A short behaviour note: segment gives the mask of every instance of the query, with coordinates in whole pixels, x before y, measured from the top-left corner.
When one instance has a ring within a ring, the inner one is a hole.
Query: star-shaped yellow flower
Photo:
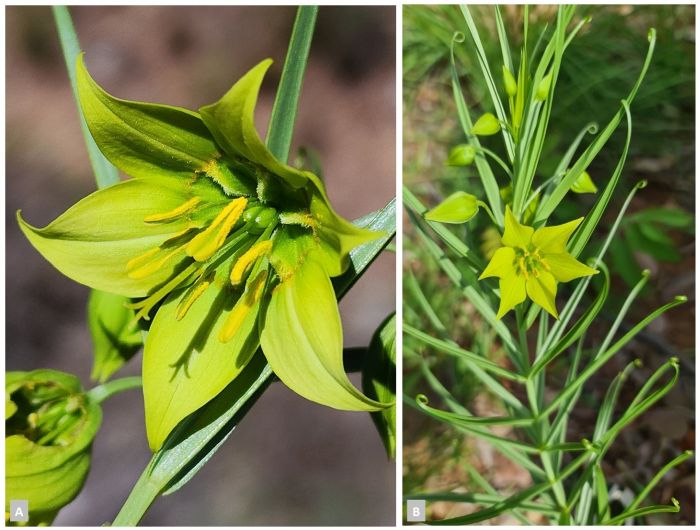
[[[521,224],[516,220],[508,206],[506,206],[504,234],[501,239],[504,246],[496,250],[491,260],[479,278],[498,277],[501,299],[497,319],[501,318],[509,311],[524,301],[527,297],[558,319],[555,301],[558,282],[567,282],[580,277],[596,274],[598,271],[585,265],[568,253],[566,247],[568,240],[584,218],[579,218],[564,224],[536,229]]]

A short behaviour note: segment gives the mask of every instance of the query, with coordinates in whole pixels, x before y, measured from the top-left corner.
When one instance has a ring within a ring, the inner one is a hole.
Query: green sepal
[[[185,109],[163,105],[129,101],[113,97],[102,89],[90,76],[84,64],[84,53],[78,56],[76,73],[79,98],[86,122],[95,141],[106,158],[122,171],[135,178],[148,178],[160,176],[187,178],[202,170],[221,155],[208,130],[197,113]]]
[[[9,499],[25,499],[29,501],[31,521],[37,523],[52,520],[58,510],[71,501],[81,490],[89,470],[91,445],[101,423],[102,413],[99,405],[91,401],[83,392],[79,379],[71,375],[53,370],[38,370],[31,372],[7,372],[6,377],[6,393],[19,409],[6,423],[5,453],[6,501],[6,511],[9,511]],[[78,398],[82,408],[78,423],[63,435],[60,443],[40,445],[22,433],[27,427],[29,413],[32,409],[31,401],[50,403],[56,399]],[[22,396],[14,395],[22,391]]]
[[[395,402],[396,374],[396,315],[394,313],[383,321],[374,334],[369,346],[362,373],[362,384],[365,395],[377,401],[384,403]],[[370,413],[390,459],[395,458],[396,444],[396,406],[394,405],[379,411]]]
[[[344,370],[342,331],[337,302],[329,276],[322,264],[314,259],[306,259],[292,276],[282,281],[274,290],[261,322],[260,339],[263,351],[272,369],[279,379],[293,391],[310,400],[340,410],[376,411],[388,406],[368,398],[352,385]]]
[[[181,320],[177,321],[178,306],[188,294],[187,289],[171,294],[158,311],[149,331],[144,350],[142,370],[147,434],[149,445],[154,452],[158,450],[172,430],[187,416],[208,402],[220,392],[243,370],[258,346],[257,335],[254,331],[258,309],[257,304],[248,314],[236,335],[227,343],[219,341],[219,333],[240,294],[229,287],[221,288],[215,280],[201,296],[197,298]]]
[[[425,220],[451,224],[461,224],[467,222],[475,216],[479,209],[478,202],[476,197],[463,191],[456,191],[432,209],[425,213]]]
[[[189,227],[200,227],[206,220],[206,211],[202,213],[203,217],[184,217],[164,223],[145,223],[144,217],[172,210],[196,195],[206,198],[201,203],[212,205],[212,211],[216,211],[216,204],[223,204],[226,199],[222,192],[210,184],[182,182],[161,178],[128,180],[92,193],[74,205],[46,227],[41,229],[30,226],[17,214],[20,227],[34,247],[58,270],[75,281],[95,289],[131,297],[142,297],[171,277],[180,260],[173,259],[151,275],[138,279],[129,278],[126,267],[129,261],[160,245]]]
[[[89,297],[88,306],[88,324],[93,343],[94,358],[91,379],[103,383],[137,353],[143,344],[141,331],[133,325],[135,314],[134,310],[127,307],[131,299],[102,291],[92,290]]]

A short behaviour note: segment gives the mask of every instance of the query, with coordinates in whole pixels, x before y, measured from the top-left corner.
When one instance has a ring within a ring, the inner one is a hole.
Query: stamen
[[[206,229],[195,236],[186,247],[186,253],[197,261],[202,262],[207,260],[219,250],[225,241],[228,235],[244,211],[248,200],[244,197],[240,197],[233,200],[221,211],[210,225]]]
[[[232,339],[238,331],[253,307],[259,300],[262,294],[268,275],[267,271],[263,269],[248,286],[246,290],[232,309],[225,323],[220,332],[218,337],[221,342],[225,343]]]
[[[525,277],[527,280],[529,276],[525,263],[525,257],[521,257],[518,261],[518,266]]]
[[[299,225],[306,228],[310,228],[315,229],[316,223],[312,215],[308,213],[298,212],[284,212],[279,214],[280,223],[289,225],[290,224]]]
[[[176,318],[179,321],[186,316],[187,312],[194,303],[207,289],[211,285],[211,281],[203,281],[193,287],[187,295],[178,305],[177,309]]]
[[[158,214],[153,214],[145,217],[144,220],[147,223],[154,223],[168,221],[178,218],[194,209],[201,201],[201,198],[197,197],[193,197],[181,205],[170,211]]]
[[[135,280],[142,279],[158,271],[175,255],[181,251],[181,247],[175,249],[156,259],[150,259],[164,249],[157,247],[148,251],[142,255],[132,259],[128,262],[126,267],[128,277]]]
[[[189,277],[197,271],[199,264],[193,263],[184,270],[172,278],[165,284],[156,291],[146,298],[138,302],[126,304],[130,309],[139,310],[129,324],[130,329],[134,329],[138,321],[142,318],[146,320],[150,320],[149,313],[151,309],[174,289],[182,283],[189,279]]]
[[[237,260],[232,269],[230,275],[230,282],[235,286],[241,283],[246,273],[255,260],[262,256],[266,255],[272,249],[272,243],[269,239],[255,244],[248,250]]]

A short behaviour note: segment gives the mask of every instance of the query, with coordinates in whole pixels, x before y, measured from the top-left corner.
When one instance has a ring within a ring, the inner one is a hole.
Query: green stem
[[[150,480],[148,473],[143,473],[138,480],[118,514],[114,520],[111,526],[117,527],[128,526],[136,526],[152,503],[160,493],[161,487]]]
[[[494,225],[499,226],[498,223],[495,218],[493,213],[488,205],[484,202],[479,200],[478,202],[477,200],[477,205],[484,209],[489,216]]]
[[[476,147],[477,151],[481,152],[487,155],[493,159],[505,172],[509,176],[512,181],[513,177],[513,173],[505,162],[494,152],[486,148],[480,146]]]
[[[132,377],[126,377],[110,381],[106,383],[93,388],[86,393],[93,402],[100,403],[114,395],[124,391],[136,388],[141,388],[142,384],[141,376],[134,376]]]

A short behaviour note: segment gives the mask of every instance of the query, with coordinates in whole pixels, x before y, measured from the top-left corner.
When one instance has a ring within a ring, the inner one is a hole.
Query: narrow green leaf
[[[283,160],[287,159],[291,143],[298,103],[318,10],[318,6],[300,6],[297,11],[296,18],[293,27],[284,67],[275,99],[266,138],[267,145],[270,150],[278,159]]]
[[[623,513],[604,522],[605,525],[617,525],[622,523],[629,519],[636,518],[659,513],[676,513],[680,512],[680,506],[678,502],[675,498],[672,498],[672,505],[655,505],[624,512]]]
[[[617,435],[623,429],[664,396],[675,386],[679,376],[679,364],[677,358],[672,358],[659,368],[651,379],[655,380],[659,378],[669,370],[673,371],[672,377],[665,385],[648,395],[645,395],[652,390],[652,385],[647,381],[631,405],[627,409],[622,416],[604,435],[601,439],[605,451],[610,446]]]
[[[629,114],[629,108],[648,69],[656,43],[656,31],[651,30],[649,36],[649,46],[645,60],[638,78],[628,97],[624,99],[621,107],[605,128],[588,147],[574,165],[569,173],[560,183],[549,198],[544,202],[538,211],[535,222],[539,223],[547,219],[569,190],[581,172],[587,168],[590,163],[600,151],[610,137],[617,128],[624,116]],[[628,116],[628,125],[631,120]],[[603,199],[604,193],[599,202]]]
[[[552,488],[554,484],[560,484],[580,467],[585,461],[588,455],[584,454],[574,460],[555,478],[554,482],[543,482],[532,486],[521,491],[486,509],[468,515],[429,522],[433,525],[452,525],[473,524],[490,519],[519,506],[522,502],[526,502],[547,491]]]
[[[548,366],[551,361],[564,351],[583,335],[591,324],[602,308],[606,301],[609,292],[610,280],[609,272],[606,266],[601,261],[598,268],[603,271],[603,283],[602,288],[594,301],[587,309],[581,317],[553,347],[538,357],[530,372],[529,377],[533,378],[542,370]]]
[[[517,449],[527,453],[536,454],[541,451],[537,448],[523,442],[495,434],[478,423],[460,422],[454,422],[451,416],[447,413],[421,404],[421,400],[425,400],[425,396],[419,394],[415,400],[409,397],[404,395],[403,399],[404,403],[418,409],[437,420],[448,424],[456,428],[460,428],[471,435],[488,440],[495,445],[502,445]]]
[[[524,377],[507,369],[502,367],[494,362],[466,350],[450,343],[433,337],[417,329],[406,323],[404,323],[403,329],[405,333],[432,347],[444,352],[461,358],[472,364],[476,365],[485,370],[490,371],[512,381],[524,382]]]
[[[608,495],[608,491],[607,482],[602,468],[599,464],[595,464],[595,485],[597,505],[597,511],[596,513],[597,521],[602,521],[606,519],[610,516],[610,503]]]
[[[689,450],[686,450],[666,464],[659,470],[638,494],[632,502],[621,515],[636,509],[646,498],[653,489],[665,475],[669,471],[673,468],[678,466],[693,456],[693,452]]]
[[[581,386],[603,365],[616,353],[630,341],[645,327],[659,316],[670,309],[688,301],[685,297],[677,297],[675,300],[659,308],[643,319],[593,362],[568,386],[555,398],[545,410],[541,413],[542,417],[546,417],[559,407],[565,399],[575,392]]]
[[[104,188],[119,181],[118,170],[105,157],[99,149],[88,128],[79,101],[76,77],[76,64],[77,58],[80,53],[80,47],[68,8],[64,6],[53,6],[52,8],[59,36],[73,93],[88,154],[96,181],[99,188]]]
[[[439,492],[419,492],[403,496],[406,499],[420,499],[432,502],[443,501],[447,502],[481,504],[492,505],[502,502],[506,499],[498,494],[475,493]],[[552,516],[556,516],[560,513],[558,509],[551,505],[546,505],[538,502],[524,501],[519,505],[522,510],[543,513]]]
[[[459,347],[457,343],[450,339],[445,326],[434,311],[414,275],[409,273],[405,278],[404,282],[404,286],[408,291],[412,293],[425,313],[439,333],[444,341],[456,347]],[[471,369],[474,374],[494,395],[499,397],[519,414],[523,414],[525,409],[520,401],[510,392],[495,378],[490,375],[476,364],[472,363]]]
[[[488,89],[498,120],[504,123],[507,123],[507,116],[503,106],[493,77],[489,66],[487,57],[477,28],[472,17],[468,7],[464,5],[459,5],[470,35],[476,48],[478,62]],[[514,141],[509,132],[505,129],[502,130],[506,148],[509,158],[512,161],[514,157]]]
[[[377,329],[372,339],[366,356],[362,373],[362,386],[364,394],[376,401],[383,403],[394,403],[394,405],[381,411],[370,413],[390,459],[395,459],[396,443],[396,316],[393,312]]]
[[[456,43],[464,42],[464,35],[458,32],[453,35],[450,47],[450,59],[452,90],[456,105],[459,119],[464,133],[470,145],[474,147],[477,151],[481,149],[481,145],[477,137],[471,134],[472,128],[472,122],[460,84],[455,61],[454,47]],[[477,157],[475,163],[489,204],[498,222],[501,226],[503,222],[503,217],[498,184],[488,162],[482,157]]]
[[[494,6],[496,25],[503,61],[503,65],[511,72],[513,72],[513,64],[505,26],[503,21],[499,5]]]
[[[534,477],[544,478],[544,474],[543,470],[533,463],[527,454],[533,454],[523,452],[509,443],[510,440],[503,442],[497,437],[491,434],[487,427],[482,427],[475,425],[471,425],[467,427],[456,425],[451,426],[461,432],[471,435],[477,433],[488,439],[494,445],[495,449],[530,473]],[[421,358],[421,371],[430,387],[442,398],[453,411],[464,416],[470,416],[471,414],[465,407],[456,401],[442,384],[435,376],[430,369],[427,362]],[[404,394],[404,402],[414,408],[418,408],[417,402]],[[513,407],[517,410],[524,410],[522,405]],[[404,345],[404,352],[408,351]]]

